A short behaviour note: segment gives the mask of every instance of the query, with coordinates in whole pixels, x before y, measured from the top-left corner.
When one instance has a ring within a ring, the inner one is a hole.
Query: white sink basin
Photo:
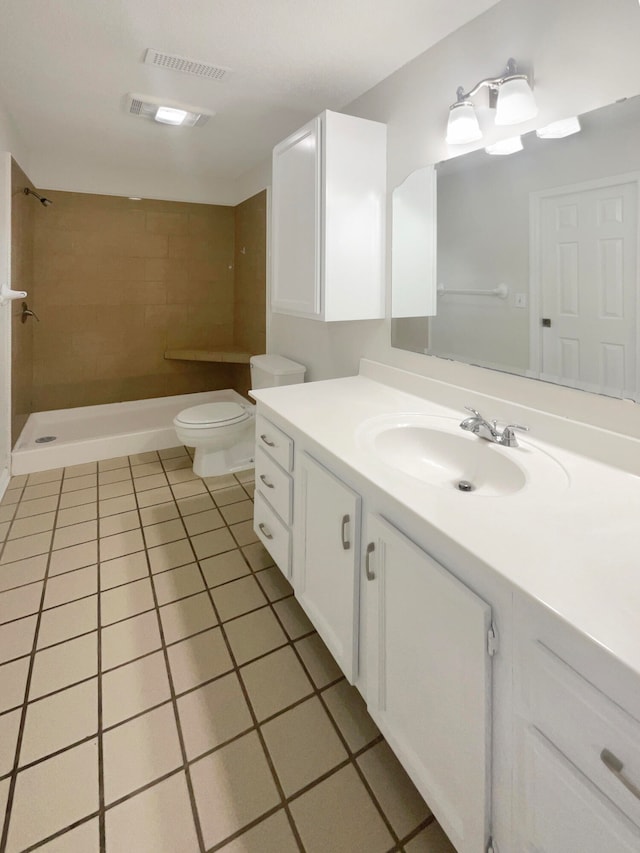
[[[551,456],[518,436],[519,446],[514,448],[500,446],[460,429],[458,420],[447,417],[408,414],[379,416],[368,421],[359,430],[359,443],[387,466],[423,483],[468,494],[494,497],[511,495],[525,489],[559,489],[569,484],[566,472]]]

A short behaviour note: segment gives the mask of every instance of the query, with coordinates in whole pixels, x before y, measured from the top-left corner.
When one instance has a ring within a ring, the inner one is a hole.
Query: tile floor
[[[49,853],[199,853],[222,850],[226,853],[375,853],[389,851],[454,853],[451,846],[367,714],[359,694],[349,686],[252,530],[252,471],[205,480],[195,477],[187,451],[181,447],[13,478],[0,506],[0,828],[0,853],[37,850]]]

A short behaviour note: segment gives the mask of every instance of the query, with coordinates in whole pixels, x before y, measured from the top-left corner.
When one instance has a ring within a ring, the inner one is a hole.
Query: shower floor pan
[[[175,446],[179,443],[172,425],[174,417],[185,408],[206,403],[221,402],[234,402],[253,408],[252,404],[232,389],[221,390],[128,402],[99,405],[34,413],[29,416],[12,452],[12,474],[18,475],[154,450],[160,450]],[[53,436],[53,440],[42,442],[36,440]]]

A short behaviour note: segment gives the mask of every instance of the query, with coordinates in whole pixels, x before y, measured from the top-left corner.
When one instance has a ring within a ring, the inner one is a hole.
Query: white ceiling
[[[324,108],[340,109],[451,32],[495,4],[496,0],[313,0],[53,0],[2,0],[0,26],[0,99],[28,145],[31,178],[41,188],[137,194],[153,185],[155,197],[217,202],[216,191],[228,186],[269,156],[274,144]],[[175,128],[127,115],[123,101],[128,91],[162,97],[212,109],[217,113],[203,128]],[[144,54],[149,47],[233,69],[222,83],[143,64]]]

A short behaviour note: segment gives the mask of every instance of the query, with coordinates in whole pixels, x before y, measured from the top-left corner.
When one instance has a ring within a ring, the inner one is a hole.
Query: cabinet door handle
[[[623,772],[624,765],[623,762],[607,749],[603,749],[600,755],[602,761],[610,772],[622,783],[627,790],[640,800],[640,788],[625,776]]]
[[[344,550],[349,550],[351,545],[351,544],[347,536],[347,532],[346,528],[350,521],[350,516],[347,514],[342,517],[341,530],[341,536],[342,546]]]
[[[276,486],[272,483],[270,483],[265,475],[261,474],[259,478],[267,488],[272,489]]]
[[[275,442],[270,441],[267,436],[266,434],[262,434],[261,433],[260,438],[263,442],[265,444],[270,447],[276,447]]]
[[[371,567],[371,555],[375,550],[375,543],[372,542],[367,545],[365,561],[365,568],[366,576],[369,581],[375,580],[376,576],[374,572]]]
[[[270,533],[268,529],[264,523],[259,523],[258,528],[259,526],[259,529],[265,537],[266,538],[270,540],[273,539],[273,535]]]

